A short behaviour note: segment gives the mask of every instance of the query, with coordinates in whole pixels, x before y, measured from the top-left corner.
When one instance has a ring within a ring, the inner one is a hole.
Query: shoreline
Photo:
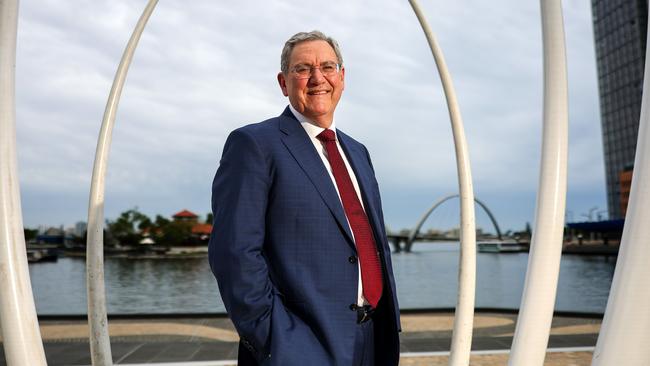
[[[228,318],[227,312],[211,312],[179,313],[108,313],[108,320],[150,319],[187,319],[210,318]],[[454,314],[455,308],[444,307],[446,308],[404,308],[399,310],[401,315],[446,314]],[[591,312],[573,311],[555,310],[552,317],[565,317],[587,319],[602,319],[605,313]],[[87,318],[87,314],[38,314],[39,321],[68,320],[79,320]],[[494,313],[512,315],[517,315],[520,309],[512,308],[480,307],[474,308],[475,314],[485,314]]]
[[[119,258],[135,260],[142,259],[150,260],[165,259],[183,259],[206,258],[208,255],[208,245],[178,246],[165,247],[156,245],[158,246],[147,248],[130,247],[112,248],[105,248],[104,253],[104,258]],[[564,243],[562,249],[562,254],[593,256],[618,256],[619,245],[615,244],[605,245],[601,243],[585,243],[581,244],[571,243]],[[49,245],[48,246],[38,245],[29,245],[27,250],[42,250],[46,249],[51,252],[56,251],[55,257],[82,258],[86,258],[86,247],[63,248]],[[519,250],[521,251],[501,252],[481,252],[487,254],[507,254],[527,252],[529,250]],[[401,255],[406,253],[403,251],[393,251],[392,254]],[[439,242],[424,242],[419,244],[435,245]],[[37,260],[32,263],[38,263]]]

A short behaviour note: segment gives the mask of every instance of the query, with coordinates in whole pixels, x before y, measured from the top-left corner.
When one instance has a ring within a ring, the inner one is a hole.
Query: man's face
[[[290,103],[296,110],[322,127],[327,128],[331,125],[335,109],[343,91],[345,71],[342,67],[339,72],[328,76],[324,75],[318,67],[325,62],[339,63],[332,47],[325,41],[318,40],[304,42],[297,44],[290,55],[289,70],[286,75],[281,72],[278,76],[278,80],[284,95],[289,97]],[[292,71],[296,65],[306,65],[315,66],[308,78],[301,79]]]

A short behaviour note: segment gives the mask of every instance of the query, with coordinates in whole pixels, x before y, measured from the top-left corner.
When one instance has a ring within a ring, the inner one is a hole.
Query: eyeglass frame
[[[332,61],[326,61],[317,66],[315,65],[305,64],[303,63],[295,65],[290,69],[290,73],[297,79],[308,79],[313,76],[314,71],[317,69],[320,71],[323,76],[331,76],[335,75],[339,73],[341,69],[341,65],[339,63]],[[303,75],[299,74],[295,69],[300,66],[308,67],[308,73]],[[335,65],[335,69],[331,72],[324,72],[322,67],[330,66]]]

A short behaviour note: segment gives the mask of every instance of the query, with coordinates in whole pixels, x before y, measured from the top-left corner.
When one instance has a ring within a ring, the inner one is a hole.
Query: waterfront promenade
[[[238,336],[228,318],[222,315],[198,314],[186,315],[117,316],[109,318],[113,357],[115,364],[157,364],[174,363],[178,366],[183,364],[201,366],[234,365],[236,359]],[[402,315],[401,358],[400,365],[446,365],[453,323],[453,312],[448,310],[404,311]],[[546,364],[550,366],[588,366],[591,360],[591,349],[595,345],[600,327],[601,319],[598,315],[585,315],[566,313],[559,313],[554,316]],[[41,317],[40,324],[49,366],[67,366],[90,365],[87,322],[85,317]],[[487,366],[506,365],[508,354],[515,328],[516,314],[511,311],[477,310],[475,317],[472,366]],[[0,365],[5,365],[4,354],[0,348]]]

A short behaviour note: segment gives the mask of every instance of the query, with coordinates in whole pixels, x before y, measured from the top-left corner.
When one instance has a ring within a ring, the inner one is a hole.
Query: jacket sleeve
[[[242,343],[260,362],[270,356],[270,330],[275,291],[269,277],[267,261],[263,254],[263,248],[265,240],[265,220],[269,189],[271,184],[270,165],[268,159],[253,136],[245,130],[240,129],[232,132],[226,142],[220,164],[214,179],[212,189],[212,209],[214,217],[213,228],[209,244],[209,259],[211,268],[217,280],[222,299],[229,314],[240,335]]]

